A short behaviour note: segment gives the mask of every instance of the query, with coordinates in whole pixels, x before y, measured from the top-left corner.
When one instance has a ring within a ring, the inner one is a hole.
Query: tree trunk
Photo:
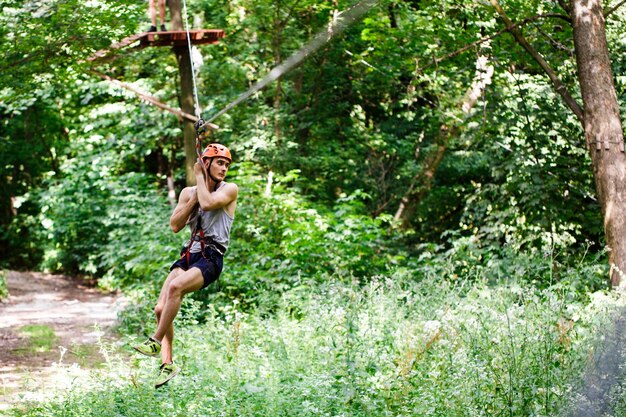
[[[624,140],[617,98],[612,76],[605,31],[605,22],[601,0],[571,0],[573,32],[579,80],[584,106],[584,122],[585,138],[591,157],[596,188],[604,219],[604,227],[607,247],[609,251],[610,277],[613,286],[618,286],[626,269],[626,157],[624,151]]]
[[[180,93],[179,100],[182,111],[188,114],[195,114],[193,90],[193,77],[191,65],[191,59],[187,45],[183,46],[176,46],[173,48],[179,68],[180,82]],[[193,171],[193,165],[197,159],[195,130],[193,122],[183,118],[183,135],[184,141],[186,181],[187,185],[195,185],[195,177]],[[171,30],[184,30],[181,14],[181,0],[169,0],[170,14],[170,22]]]
[[[180,94],[179,98],[181,109],[186,113],[195,114],[194,106],[192,74],[191,63],[188,48],[184,46],[179,47],[174,47],[174,50],[178,64],[180,77]],[[183,118],[183,132],[185,156],[186,180],[187,185],[195,185],[196,182],[193,170],[193,166],[197,159],[195,130],[193,122]]]
[[[169,5],[170,15],[170,24],[171,30],[183,30],[182,15],[182,5],[181,0],[168,0],[167,3]]]

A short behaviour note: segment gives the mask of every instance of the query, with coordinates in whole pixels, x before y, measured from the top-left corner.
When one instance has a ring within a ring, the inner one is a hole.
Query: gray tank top
[[[210,211],[203,211],[199,206],[197,212],[192,214],[187,222],[192,232],[198,221],[198,216],[200,216],[200,223],[205,237],[208,237],[221,245],[227,250],[230,237],[230,230],[234,219],[226,212],[225,208],[222,208]],[[191,243],[190,253],[197,253],[201,251],[201,244],[197,240]],[[226,185],[226,182],[222,181],[218,189]],[[195,192],[197,192],[196,187],[193,187]],[[190,243],[188,241],[186,245]]]

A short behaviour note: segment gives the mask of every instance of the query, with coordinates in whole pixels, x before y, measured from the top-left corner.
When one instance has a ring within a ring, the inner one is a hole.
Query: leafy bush
[[[81,191],[72,188],[80,188],[74,176],[56,186],[64,191],[53,190],[50,196],[48,208],[43,214],[54,247],[47,248],[44,266],[51,268],[75,269],[80,272],[101,276],[101,285],[112,288],[142,286],[146,280],[157,286],[167,273],[167,267],[178,254],[180,240],[169,231],[168,221],[171,210],[164,196],[154,190],[149,177],[143,174],[131,173],[95,182],[96,187],[88,188],[89,196],[81,199]],[[76,192],[70,199],[88,200],[88,204],[69,201],[71,193]],[[106,188],[98,186],[106,182]],[[72,214],[66,214],[70,209]]]
[[[20,253],[30,261],[31,268],[38,260],[42,269],[97,276],[105,286],[115,288],[135,286],[146,280],[157,286],[167,272],[166,265],[177,255],[181,239],[173,236],[168,227],[168,219],[172,209],[158,188],[156,177],[135,170],[152,150],[146,146],[146,140],[140,136],[134,141],[128,141],[129,122],[115,124],[111,119],[98,117],[105,113],[126,111],[124,106],[105,105],[97,108],[84,120],[92,123],[79,124],[80,130],[72,130],[70,134],[73,140],[67,154],[57,172],[49,172],[44,183],[15,200],[20,211],[6,235],[13,241],[19,241]],[[167,134],[171,133],[162,126],[163,120],[157,118],[155,126]]]
[[[276,295],[309,282],[322,282],[331,275],[349,282],[353,277],[366,279],[385,270],[390,264],[399,262],[403,256],[394,249],[394,241],[388,226],[389,219],[384,216],[373,219],[365,214],[361,200],[368,197],[358,192],[350,196],[343,196],[331,210],[314,205],[288,185],[298,177],[297,171],[285,176],[278,176],[268,192],[264,191],[268,182],[250,165],[239,168],[235,179],[240,186],[240,196],[230,249],[227,255],[223,291],[233,296],[243,297],[244,301],[274,304]]]
[[[489,284],[494,285],[503,281],[523,281],[528,285],[538,288],[549,288],[555,284],[573,285],[582,298],[587,293],[608,289],[608,269],[605,252],[594,253],[589,250],[590,244],[587,251],[576,252],[571,248],[562,248],[558,251],[547,249],[544,253],[534,249],[520,250],[513,246],[505,245],[501,247],[486,247],[475,237],[464,237],[457,233],[450,232],[445,235],[447,241],[445,245],[427,244],[418,245],[414,251],[415,255],[406,262],[407,266],[434,276],[445,276],[452,280],[458,280],[462,277],[473,284],[487,278]]]
[[[541,251],[570,248],[584,249],[588,238],[596,242],[603,237],[601,213],[594,195],[594,184],[592,172],[583,166],[590,164],[586,150],[573,144],[573,138],[584,136],[577,121],[570,115],[556,112],[560,99],[545,79],[537,75],[502,72],[496,76],[507,86],[490,104],[495,110],[487,113],[488,121],[474,132],[475,140],[486,141],[479,149],[488,156],[489,176],[472,183],[472,191],[465,194],[459,230],[472,235],[485,246],[506,244],[527,250],[535,249]],[[602,245],[598,245],[595,249],[600,253]]]
[[[112,190],[109,202],[109,212],[105,224],[108,230],[107,241],[97,252],[99,261],[98,268],[105,271],[102,281],[104,285],[115,288],[133,288],[147,286],[156,291],[167,275],[169,266],[178,256],[183,237],[174,235],[169,228],[169,219],[172,209],[166,201],[165,197],[152,189],[147,177],[143,175],[131,173],[121,177],[122,186]]]

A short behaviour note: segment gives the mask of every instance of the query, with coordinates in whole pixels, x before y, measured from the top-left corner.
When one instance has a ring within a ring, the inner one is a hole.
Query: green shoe
[[[155,381],[155,388],[158,388],[166,383],[180,372],[181,368],[173,363],[167,364],[163,363],[160,367],[160,372],[158,376]]]
[[[156,339],[150,338],[144,342],[140,344],[133,346],[133,349],[142,354],[151,357],[155,357],[159,355],[161,351],[161,345]]]

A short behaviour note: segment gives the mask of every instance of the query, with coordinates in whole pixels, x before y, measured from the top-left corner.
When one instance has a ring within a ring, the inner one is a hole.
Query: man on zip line
[[[224,180],[232,160],[230,152],[224,145],[214,143],[207,146],[201,156],[201,162],[195,162],[194,169],[197,186],[184,188],[180,194],[178,203],[170,217],[170,227],[176,234],[188,224],[192,231],[191,239],[183,246],[180,259],[174,262],[163,285],[154,311],[157,319],[157,328],[154,335],[141,344],[132,347],[143,355],[154,357],[161,355],[162,364],[154,386],[159,388],[180,372],[181,367],[173,363],[172,350],[174,335],[173,321],[179,311],[183,296],[189,293],[203,289],[218,279],[223,267],[223,257],[228,247],[230,236],[230,230],[234,217],[239,188],[233,183],[226,183]],[[205,168],[207,175],[205,179]]]

